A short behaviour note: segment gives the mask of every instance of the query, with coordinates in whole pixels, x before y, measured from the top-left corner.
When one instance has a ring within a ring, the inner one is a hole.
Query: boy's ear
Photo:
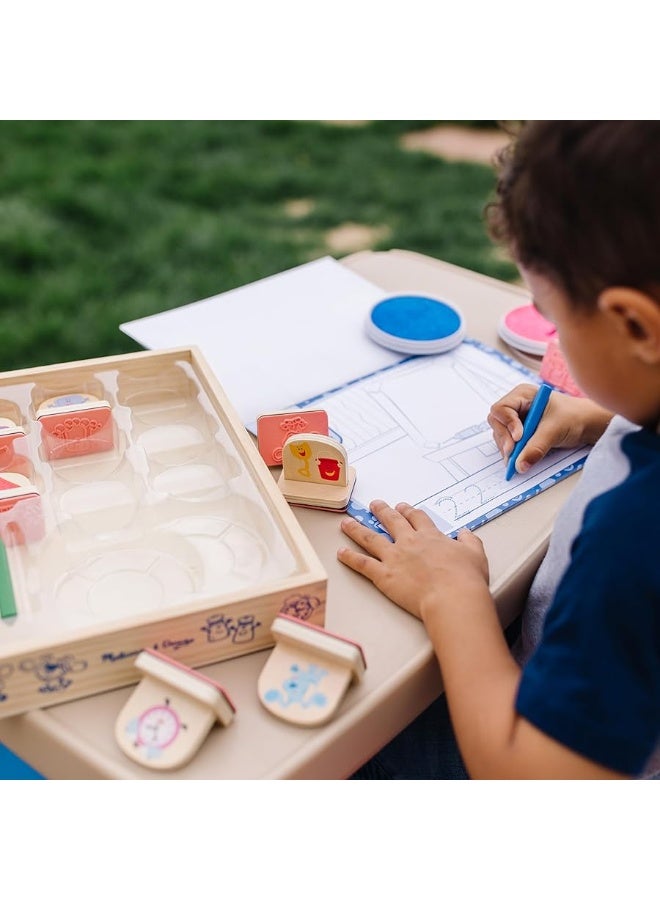
[[[636,289],[624,287],[611,287],[605,289],[598,297],[598,308],[608,319],[612,325],[619,333],[622,339],[626,340],[634,356],[644,363],[654,365],[660,364],[660,304],[651,296]]]

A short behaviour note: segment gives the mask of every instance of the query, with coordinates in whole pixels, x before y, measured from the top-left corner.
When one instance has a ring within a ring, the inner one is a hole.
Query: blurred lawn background
[[[374,237],[371,249],[411,249],[503,279],[515,279],[516,270],[491,244],[484,230],[483,209],[494,187],[494,174],[489,165],[450,161],[401,147],[402,136],[443,123],[428,121],[378,121],[356,124],[301,121],[62,121],[0,121],[0,333],[3,338],[0,366],[6,370],[138,350],[138,345],[119,331],[119,323],[208,297],[328,254],[341,258],[328,237],[346,223],[365,227]],[[0,779],[39,777],[0,744]],[[493,129],[495,122],[462,122],[473,129]]]
[[[4,121],[0,123],[0,332],[3,336],[2,369],[6,370],[141,349],[118,330],[119,323],[211,296],[327,254],[342,257],[328,247],[328,233],[347,222],[369,227],[377,237],[371,249],[397,248],[417,251],[503,279],[516,278],[515,268],[490,244],[483,225],[483,208],[494,187],[494,173],[488,165],[448,161],[425,152],[402,149],[401,136],[442,123],[427,121],[376,121],[359,124],[275,120],[271,121]],[[494,128],[495,122],[463,122],[471,128]]]

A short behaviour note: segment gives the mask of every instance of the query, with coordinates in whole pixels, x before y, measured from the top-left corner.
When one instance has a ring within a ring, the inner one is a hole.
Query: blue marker
[[[515,464],[518,457],[536,430],[539,423],[544,413],[552,392],[552,388],[548,385],[544,383],[540,387],[533,401],[525,419],[523,429],[523,433],[521,439],[516,443],[508,461],[505,477],[507,481],[516,473]]]

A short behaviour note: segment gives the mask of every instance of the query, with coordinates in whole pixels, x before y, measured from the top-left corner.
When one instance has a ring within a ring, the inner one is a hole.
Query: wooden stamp
[[[14,441],[18,438],[25,437],[26,431],[11,419],[4,417],[0,417],[0,469],[6,468],[9,461],[14,455]]]
[[[178,768],[189,762],[198,750],[216,721],[226,727],[234,720],[235,708],[227,694],[218,683],[196,671],[156,651],[147,649],[141,652],[134,665],[146,675],[133,692],[120,713],[115,726],[115,737],[122,751],[134,761],[149,768],[164,770]]]
[[[16,452],[15,441],[20,440],[26,437],[26,431],[12,419],[7,417],[0,417],[0,472],[9,471],[21,474],[29,478],[32,473],[32,466],[26,457]]]
[[[106,401],[87,393],[72,393],[49,398],[39,405],[35,415],[42,428],[42,434],[48,459],[58,459],[107,451],[114,448],[114,439],[110,404]]]
[[[258,679],[258,695],[265,708],[275,716],[293,724],[304,726],[315,726],[325,723],[334,715],[351,682],[360,682],[366,669],[366,661],[361,647],[356,643],[319,627],[281,613],[273,621],[271,632],[276,643]]]
[[[348,504],[356,479],[355,468],[348,466],[348,457],[344,448],[339,442],[328,436],[321,436],[310,433],[300,433],[287,439],[283,447],[282,460],[283,469],[278,485],[288,502],[301,506],[339,511],[344,511]]]
[[[327,436],[329,432],[327,411],[319,409],[304,409],[260,415],[257,420],[257,440],[259,452],[268,466],[282,465],[282,457],[283,445],[289,437],[302,433],[313,433]]]
[[[44,521],[40,493],[27,477],[19,473],[9,472],[0,472],[0,539],[8,546],[38,541],[44,536]]]

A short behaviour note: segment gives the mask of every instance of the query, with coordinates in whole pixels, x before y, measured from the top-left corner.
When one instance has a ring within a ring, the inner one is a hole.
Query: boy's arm
[[[472,777],[490,779],[515,778],[603,779],[625,777],[583,757],[549,737],[516,713],[515,703],[520,677],[520,671],[505,642],[492,598],[486,585],[466,588],[452,602],[429,595],[424,604],[422,618],[439,659],[453,725],[465,764]],[[474,535],[466,532],[465,541],[479,541]]]
[[[342,547],[338,559],[370,580],[393,601],[423,620],[438,657],[456,736],[468,771],[475,778],[616,778],[624,777],[591,761],[553,740],[517,714],[514,706],[521,673],[506,644],[488,585],[488,566],[480,539],[469,532],[462,532],[455,541],[439,532],[427,514],[401,503],[395,510],[378,500],[371,507],[395,541],[391,542],[349,518],[342,523],[342,530],[370,555]]]

